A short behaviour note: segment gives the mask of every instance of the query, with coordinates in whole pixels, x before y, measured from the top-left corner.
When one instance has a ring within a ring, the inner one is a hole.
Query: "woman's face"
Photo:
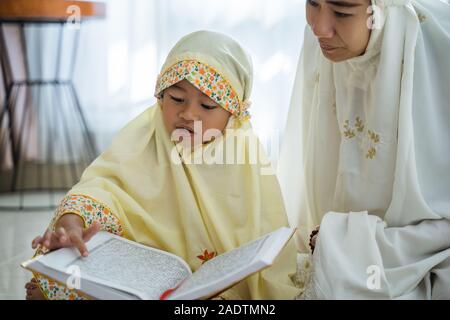
[[[227,125],[230,113],[186,80],[183,80],[175,84],[164,90],[163,96],[161,102],[164,123],[168,133],[178,141],[189,142],[191,146],[201,143],[206,143],[221,134]]]
[[[321,49],[325,57],[334,62],[338,62],[353,58],[364,54],[369,42],[371,31],[369,27],[370,23],[371,14],[368,9],[371,4],[371,0],[306,0],[306,14],[308,23],[320,43]]]

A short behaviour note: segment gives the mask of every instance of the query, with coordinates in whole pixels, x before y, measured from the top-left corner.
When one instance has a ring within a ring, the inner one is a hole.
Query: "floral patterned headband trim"
[[[188,81],[234,116],[242,120],[250,118],[248,111],[250,105],[250,101],[240,102],[237,94],[230,84],[221,74],[217,72],[211,67],[195,60],[182,60],[166,70],[162,75],[158,76],[155,92],[155,97],[160,98],[163,90],[185,79]]]

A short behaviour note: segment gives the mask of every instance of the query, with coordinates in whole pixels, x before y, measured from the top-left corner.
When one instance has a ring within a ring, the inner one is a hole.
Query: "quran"
[[[44,255],[38,256],[21,264],[22,267],[64,284],[70,289],[75,289],[90,298],[97,299],[105,299],[180,300],[207,299],[220,293],[249,276],[271,265],[294,233],[296,229],[283,227],[279,229],[206,261],[194,273],[184,260],[174,254],[140,244],[104,231],[98,232],[86,245],[89,252],[89,257],[82,257],[76,248],[61,248]]]

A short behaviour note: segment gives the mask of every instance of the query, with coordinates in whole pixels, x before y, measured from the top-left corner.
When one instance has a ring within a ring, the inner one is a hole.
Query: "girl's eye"
[[[351,14],[349,14],[338,12],[335,11],[334,13],[336,17],[341,18],[349,17],[353,15]]]
[[[211,110],[217,108],[217,106],[211,106],[203,104],[201,104],[202,107],[206,109]]]
[[[184,101],[184,99],[175,97],[171,95],[170,94],[171,99],[176,102],[179,103],[185,102]]]
[[[307,0],[308,4],[314,7],[317,7],[319,5],[316,1],[312,0]]]

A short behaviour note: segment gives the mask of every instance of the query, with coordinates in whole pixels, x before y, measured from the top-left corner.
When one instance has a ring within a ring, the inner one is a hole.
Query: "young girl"
[[[218,33],[201,31],[187,35],[179,41],[169,54],[158,79],[155,94],[159,102],[141,114],[121,131],[108,149],[87,168],[78,184],[73,187],[62,201],[47,232],[33,241],[33,248],[39,247],[36,254],[61,247],[76,246],[83,256],[88,256],[85,244],[100,228],[146,245],[174,253],[184,259],[195,271],[205,261],[287,224],[284,208],[276,176],[264,174],[263,166],[268,160],[260,151],[258,161],[249,161],[253,158],[251,142],[258,142],[251,130],[247,109],[252,83],[252,65],[249,56],[233,39]],[[226,299],[292,299],[298,292],[289,277],[296,269],[295,245],[291,242],[283,251],[273,266],[248,278],[220,295]],[[27,284],[29,299],[38,296],[37,286],[47,299],[84,299],[81,292],[73,291],[36,273],[35,280]],[[233,146],[231,150],[245,157],[238,163],[229,161],[229,145]],[[205,155],[215,155],[217,161],[225,149],[228,163],[213,161]]]

